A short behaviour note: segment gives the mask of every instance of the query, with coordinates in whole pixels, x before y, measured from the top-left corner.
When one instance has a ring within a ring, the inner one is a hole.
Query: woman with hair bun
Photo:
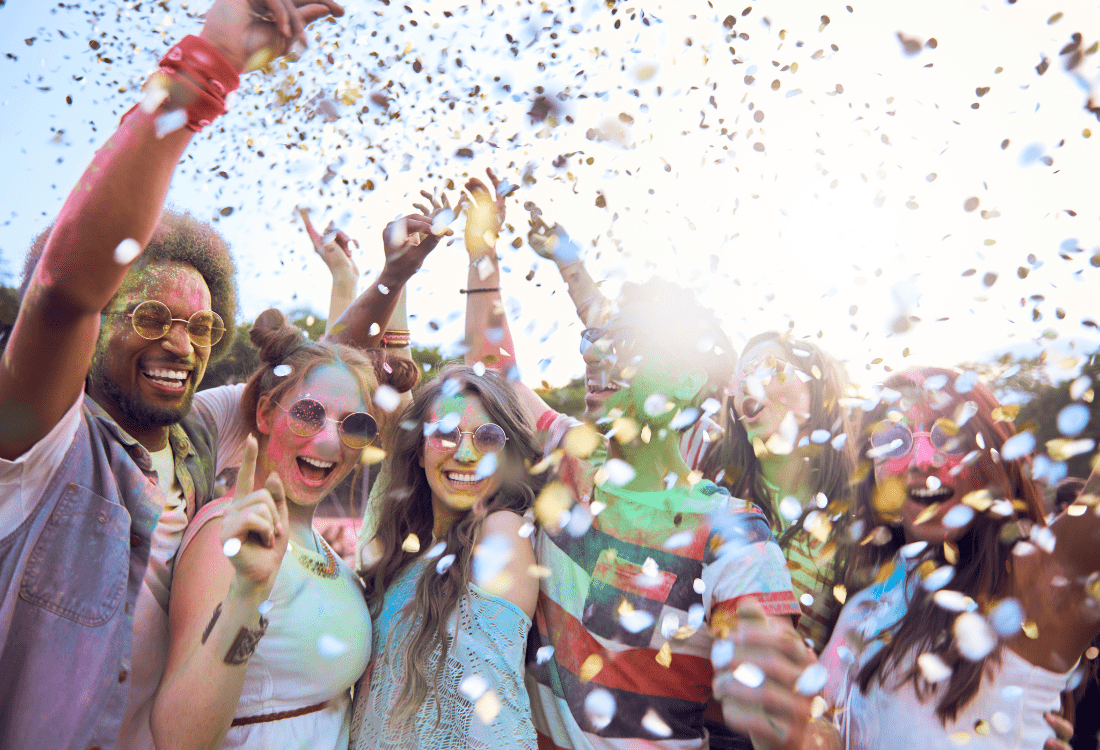
[[[177,556],[169,612],[170,643],[166,670],[153,709],[152,724],[157,746],[174,748],[347,748],[351,687],[363,673],[370,655],[371,623],[359,580],[312,526],[315,507],[360,461],[363,449],[379,437],[379,425],[371,413],[372,393],[382,383],[404,392],[414,387],[419,373],[408,361],[325,341],[310,342],[276,310],[261,313],[249,334],[264,363],[250,379],[241,398],[242,415],[251,427],[236,487],[224,500],[206,506],[190,524]]]

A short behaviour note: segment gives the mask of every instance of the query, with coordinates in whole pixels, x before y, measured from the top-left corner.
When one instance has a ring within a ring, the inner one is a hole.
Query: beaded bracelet
[[[391,329],[386,331],[383,335],[381,341],[382,348],[403,348],[408,346],[411,341],[410,330]]]

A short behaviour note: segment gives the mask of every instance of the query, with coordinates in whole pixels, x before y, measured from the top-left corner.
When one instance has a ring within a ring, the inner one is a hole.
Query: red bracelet
[[[183,108],[187,116],[186,127],[198,133],[218,116],[226,112],[226,96],[240,86],[240,75],[216,48],[197,36],[189,35],[178,42],[160,60],[161,69],[149,80],[154,86],[158,86],[166,93],[159,101],[153,100],[158,107],[166,96],[169,110]],[[123,121],[132,112],[133,108],[122,117]]]

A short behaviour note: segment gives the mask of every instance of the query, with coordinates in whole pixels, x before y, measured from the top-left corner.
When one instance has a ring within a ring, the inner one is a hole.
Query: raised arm
[[[179,555],[172,586],[169,616],[170,646],[164,675],[155,699],[151,718],[152,732],[158,747],[176,750],[203,750],[221,747],[235,715],[252,649],[266,627],[263,603],[270,594],[289,540],[289,524],[282,484],[274,473],[267,479],[265,487],[253,493],[257,448],[255,438],[248,439],[233,499],[222,516],[206,522]],[[233,543],[238,549],[231,558],[225,555]]]
[[[32,276],[7,347],[0,362],[0,425],[0,458],[15,459],[48,433],[79,395],[90,364],[100,324],[100,312],[115,294],[130,266],[153,235],[176,164],[193,135],[224,103],[224,94],[236,88],[239,73],[286,52],[293,43],[305,43],[304,26],[322,16],[344,12],[331,0],[302,1],[262,0],[262,13],[251,12],[249,0],[218,0],[208,12],[200,39],[186,38],[161,62],[172,74],[156,73],[142,105],[130,111],[81,177],[62,208]],[[201,114],[194,101],[184,110],[185,97],[193,100],[198,89],[205,91],[199,102],[209,105]]]
[[[467,350],[465,361],[469,366],[479,362],[510,377],[521,399],[535,419],[549,409],[545,402],[529,387],[519,379],[513,341],[504,308],[500,288],[501,281],[495,244],[505,216],[505,202],[507,194],[491,170],[486,170],[496,194],[494,199],[484,183],[473,177],[465,186],[471,197],[467,210],[465,241],[470,260],[466,289],[467,305],[465,325]]]
[[[343,231],[336,229],[331,221],[323,236],[315,230],[309,217],[309,209],[298,208],[299,213],[302,218],[306,231],[315,251],[322,259],[329,270],[332,278],[326,333],[330,332],[336,321],[357,296],[358,269],[352,257],[351,248],[352,243],[358,248],[358,242],[349,238]]]
[[[579,249],[562,226],[555,223],[551,228],[542,218],[542,211],[530,201],[524,205],[530,211],[528,240],[530,245],[540,256],[553,261],[567,285],[570,296],[574,303],[579,317],[585,326],[590,328],[602,325],[609,317],[609,302],[598,288],[581,259]]]
[[[383,241],[385,264],[378,277],[350,305],[326,334],[326,338],[341,343],[364,348],[377,348],[401,297],[406,283],[419,269],[427,256],[438,244],[442,238],[453,234],[437,216],[421,213],[407,215],[389,223],[383,231]]]

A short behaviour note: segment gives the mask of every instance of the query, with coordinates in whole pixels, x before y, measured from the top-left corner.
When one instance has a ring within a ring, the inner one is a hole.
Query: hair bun
[[[377,379],[380,385],[388,385],[400,393],[411,391],[419,382],[420,372],[419,367],[412,361],[404,357],[389,354],[384,350],[371,350],[372,360],[375,365],[375,371]]]
[[[275,309],[267,309],[258,316],[249,332],[250,341],[258,348],[261,360],[266,365],[272,365],[280,362],[304,341],[301,331],[295,326],[289,323],[283,313]]]

